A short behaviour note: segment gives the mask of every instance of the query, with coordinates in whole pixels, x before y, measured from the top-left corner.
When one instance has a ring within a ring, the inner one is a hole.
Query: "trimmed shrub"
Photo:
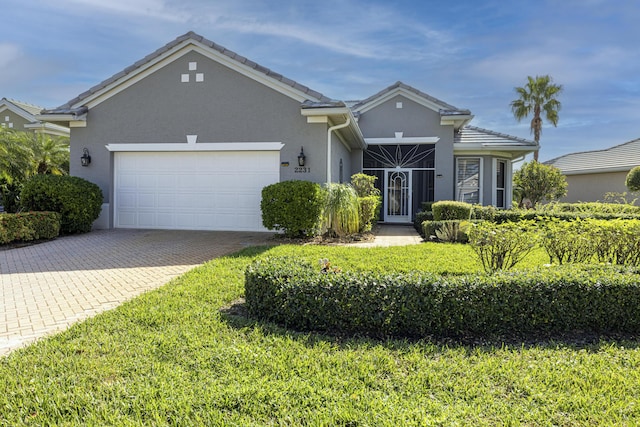
[[[470,219],[473,206],[470,204],[465,202],[449,201],[439,201],[432,204],[432,210],[435,221],[456,220],[468,220]]]
[[[433,221],[433,213],[430,211],[421,211],[416,213],[414,220],[414,227],[422,237],[428,239],[428,236],[426,236],[424,231],[423,224],[426,221]]]
[[[636,166],[630,170],[626,177],[625,184],[628,189],[632,192],[636,192],[640,191],[640,166]]]
[[[15,214],[0,214],[0,244],[5,244],[20,241],[29,241],[43,239],[51,239],[59,236],[60,224],[60,214],[53,212],[26,212]]]
[[[360,232],[366,232],[371,231],[373,224],[377,219],[379,214],[379,210],[381,203],[380,196],[371,195],[373,196],[358,197],[359,210],[359,214]]]
[[[436,202],[431,201],[427,201],[429,202],[422,202],[421,205],[421,210],[425,212],[432,212],[432,205]]]
[[[640,220],[635,219],[629,220],[616,219],[610,220],[589,219],[570,221],[560,221],[556,219],[545,223],[541,228],[541,243],[550,258],[550,262],[555,262],[559,264],[570,263],[579,263],[593,261],[594,255],[598,262],[634,266],[640,265]]]
[[[552,220],[544,222],[541,226],[541,244],[549,256],[551,263],[557,262],[558,264],[571,263],[583,263],[589,261],[597,249],[596,240],[590,234],[592,227],[588,220],[561,221],[556,218]]]
[[[369,175],[362,173],[358,173],[351,176],[351,184],[356,192],[358,197],[380,196],[380,190],[375,187],[375,182],[378,178],[375,176]]]
[[[534,221],[509,222],[498,224],[485,221],[473,224],[468,231],[469,242],[482,264],[486,272],[493,272],[504,269],[511,269],[535,247],[537,240],[537,236],[534,232]]]
[[[625,270],[610,266],[560,266],[491,275],[441,276],[426,273],[384,274],[370,272],[323,274],[308,264],[291,258],[266,258],[252,263],[245,272],[245,294],[248,311],[253,316],[299,330],[365,334],[375,336],[431,337],[484,337],[498,335],[535,337],[576,332],[605,333],[640,333],[640,283],[637,270]]]
[[[359,173],[351,176],[351,184],[358,196],[360,232],[364,232],[371,231],[373,224],[379,217],[379,211],[381,204],[380,190],[375,187],[375,182],[378,178],[375,176]]]
[[[61,224],[60,233],[67,234],[89,232],[93,223],[99,216],[103,200],[102,192],[97,185],[78,177],[62,175],[36,175],[25,183],[20,196],[20,202],[23,209],[34,211],[51,211],[61,213]]]
[[[319,234],[324,197],[320,184],[304,181],[292,180],[277,183],[264,187],[262,191],[261,208],[263,225],[270,230],[282,230],[285,236],[292,237],[314,236]]]

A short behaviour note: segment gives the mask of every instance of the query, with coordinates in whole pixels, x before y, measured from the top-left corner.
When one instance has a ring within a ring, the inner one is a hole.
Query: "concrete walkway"
[[[252,245],[275,244],[271,233],[135,230],[102,230],[80,235],[62,237],[45,243],[0,251],[0,356],[52,333],[65,329],[74,323],[116,306],[146,291],[159,287],[174,278],[207,261]],[[393,246],[420,243],[421,239],[411,226],[381,225],[374,241],[351,244],[358,247]]]
[[[359,242],[350,244],[347,246],[364,247],[389,246],[403,246],[407,245],[418,244],[423,241],[421,237],[412,225],[399,225],[385,224],[379,226],[374,241],[370,242]]]

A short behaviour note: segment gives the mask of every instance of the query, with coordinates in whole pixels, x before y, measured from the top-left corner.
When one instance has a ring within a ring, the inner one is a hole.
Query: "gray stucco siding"
[[[30,123],[29,121],[19,115],[8,109],[6,109],[0,112],[0,122],[5,128],[14,130],[19,131],[26,131],[24,126]],[[8,124],[12,124],[11,129]]]
[[[362,114],[359,120],[359,124],[365,138],[391,138],[395,136],[395,132],[403,132],[403,137],[438,137],[439,141],[435,145],[436,150],[435,161],[436,173],[434,195],[435,200],[451,200],[454,196],[455,177],[454,172],[453,151],[454,131],[453,126],[449,125],[444,126],[440,124],[441,118],[439,112],[426,107],[401,95],[398,95]],[[398,102],[402,102],[402,108],[395,107]]]
[[[196,52],[190,52],[88,110],[87,128],[73,128],[71,132],[71,173],[96,183],[102,188],[106,201],[110,200],[113,155],[106,150],[105,145],[116,143],[169,143],[186,142],[186,135],[198,135],[199,143],[222,142],[280,142],[284,144],[281,154],[281,162],[289,162],[289,167],[281,167],[281,180],[306,179],[321,182],[325,179],[323,168],[318,166],[324,164],[326,141],[326,125],[309,125],[300,112],[300,102],[203,56]],[[302,145],[312,170],[310,174],[294,173],[298,155]],[[79,160],[83,147],[88,147],[92,157],[91,167],[81,168]],[[204,74],[204,82],[195,82],[195,73]],[[181,74],[190,74],[189,83],[181,82]],[[197,70],[189,71],[189,62],[197,62]]]

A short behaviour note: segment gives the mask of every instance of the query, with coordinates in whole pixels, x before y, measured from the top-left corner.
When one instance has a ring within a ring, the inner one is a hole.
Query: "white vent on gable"
[[[181,74],[181,82],[184,83],[188,83],[190,80],[190,75],[188,74]]]
[[[401,102],[396,102],[396,108],[398,109],[402,109],[403,107],[403,103]]]
[[[5,116],[5,122],[9,122],[10,121],[10,117],[9,116]]]
[[[193,71],[197,70],[197,62],[189,62],[189,66],[188,66],[189,71]]]
[[[204,73],[196,73],[196,77],[195,81],[198,82],[203,82],[204,80]]]

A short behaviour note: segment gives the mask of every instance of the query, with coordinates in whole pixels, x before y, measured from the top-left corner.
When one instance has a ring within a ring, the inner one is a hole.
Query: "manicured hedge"
[[[309,264],[290,258],[266,258],[252,263],[245,272],[245,294],[248,311],[253,316],[299,330],[401,337],[486,337],[491,336],[536,337],[578,332],[601,333],[640,333],[640,271],[609,266],[559,266],[527,271],[466,276],[441,276],[424,273],[403,274],[347,273],[323,274]]]
[[[263,225],[269,230],[282,230],[287,237],[312,236],[319,234],[322,218],[322,211],[325,199],[322,189],[319,184],[306,181],[291,180],[277,183],[264,187],[262,191],[261,208]]]
[[[22,241],[30,241],[44,239],[51,239],[59,236],[60,226],[60,214],[53,212],[26,212],[14,214],[4,213],[0,214],[0,244],[4,244]]]
[[[35,211],[53,211],[61,214],[61,227],[60,232],[64,234],[82,233],[91,231],[92,224],[100,215],[103,198],[102,192],[97,185],[79,177],[63,175],[36,175],[25,183],[21,193],[20,202],[24,209]]]
[[[451,201],[439,201],[432,204],[431,206],[433,214],[433,218],[435,221],[454,220],[466,220],[470,219],[473,205],[465,202]]]

